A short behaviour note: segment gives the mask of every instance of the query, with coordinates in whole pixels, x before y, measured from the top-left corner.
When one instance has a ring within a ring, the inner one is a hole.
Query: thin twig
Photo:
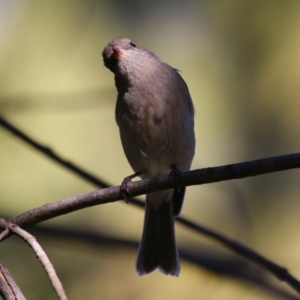
[[[41,153],[42,153],[60,165],[71,171],[73,174],[77,174],[80,177],[100,187],[105,188],[110,186],[95,176],[79,167],[67,160],[58,155],[50,148],[37,142],[31,137],[23,132],[15,126],[13,125],[0,115],[0,125],[14,135]]]
[[[2,296],[4,300],[26,300],[25,296],[23,294],[11,275],[8,270],[0,264],[0,296]]]
[[[4,220],[0,219],[2,229],[5,223],[6,223],[7,228],[16,235],[23,239],[32,249],[37,257],[44,268],[57,295],[60,300],[68,300],[67,296],[61,283],[51,262],[42,248],[37,241],[36,238],[15,224]]]
[[[1,223],[0,226],[1,229],[5,229],[0,233],[0,241],[2,241],[6,237],[8,236],[10,232],[8,228],[7,229],[6,224],[3,228],[2,222],[4,222],[1,220],[4,220],[0,218],[0,223]]]

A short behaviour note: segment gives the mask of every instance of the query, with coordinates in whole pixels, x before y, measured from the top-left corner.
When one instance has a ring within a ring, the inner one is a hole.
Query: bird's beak
[[[123,52],[118,48],[115,47],[111,50],[113,50],[113,54],[115,59],[118,60],[120,56],[121,56]]]

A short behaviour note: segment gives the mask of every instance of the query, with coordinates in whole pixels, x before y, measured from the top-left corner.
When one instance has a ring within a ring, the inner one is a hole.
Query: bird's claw
[[[168,177],[169,179],[173,179],[177,180],[175,179],[179,180],[181,177],[181,172],[182,174],[181,170],[177,169],[176,167],[172,167]],[[178,187],[178,188],[174,189],[179,192],[181,188],[182,187]]]
[[[180,170],[176,168],[172,168],[169,174],[169,178],[172,179],[179,179],[181,176],[181,172]]]
[[[123,199],[124,198],[125,201],[128,205],[128,200],[129,196],[127,188],[129,183],[130,185],[131,181],[131,177],[129,176],[130,177],[125,177],[120,187],[120,195]]]
[[[132,183],[132,179],[138,176],[140,176],[141,173],[142,175],[142,171],[139,171],[129,176],[125,177],[120,187],[120,196],[124,199],[127,204],[129,199],[128,188],[127,190],[128,185]]]

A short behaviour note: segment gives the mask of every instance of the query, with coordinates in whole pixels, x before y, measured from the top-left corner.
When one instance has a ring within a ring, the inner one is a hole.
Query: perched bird
[[[124,37],[119,37],[111,41],[104,49],[102,54],[105,66],[115,74],[115,83],[118,93],[115,114],[120,133],[121,140],[125,154],[135,174],[124,179],[125,187],[127,180],[137,176],[143,178],[150,178],[171,173],[176,176],[180,176],[180,171],[189,171],[195,150],[194,121],[194,113],[193,104],[187,86],[182,78],[174,68],[163,62],[153,53],[145,49],[137,47],[132,41]],[[161,272],[175,276],[179,275],[180,267],[174,232],[174,217],[180,213],[185,191],[185,187],[151,193],[146,195],[146,204],[143,234],[139,249],[136,265],[137,272],[141,275],[147,274],[158,268]]]

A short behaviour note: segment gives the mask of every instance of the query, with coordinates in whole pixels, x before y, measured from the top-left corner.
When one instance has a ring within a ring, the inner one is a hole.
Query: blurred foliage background
[[[62,155],[114,185],[119,185],[124,177],[132,173],[123,153],[114,116],[116,93],[112,74],[103,65],[101,53],[108,42],[118,36],[128,36],[138,45],[154,52],[163,60],[179,70],[189,87],[195,105],[197,148],[192,168],[208,167],[297,152],[300,147],[299,97],[300,93],[300,2],[296,0],[234,0],[224,1],[212,0],[158,1],[53,0],[49,1],[23,0],[8,1],[0,0],[0,113],[23,130]],[[180,278],[167,277],[158,272],[139,278],[134,269],[137,247],[123,247],[106,244],[95,244],[67,237],[61,238],[45,234],[36,235],[52,261],[71,299],[294,299],[296,294],[288,287],[257,267],[246,264],[251,270],[249,279],[228,274],[237,271],[236,264],[228,265],[224,273],[218,270],[221,264],[194,265],[182,259]],[[299,170],[293,170],[253,178],[188,188],[182,215],[196,222],[203,224],[246,244],[289,270],[300,279],[299,184]],[[0,201],[1,217],[10,217],[40,205],[95,188],[37,153],[0,128]],[[76,212],[44,223],[59,228],[91,231],[111,237],[138,241],[142,232],[143,211],[131,205],[118,202]],[[27,245],[14,236],[0,244],[1,263],[9,269],[28,299],[53,299],[55,296],[41,267]],[[205,262],[229,261],[237,257],[217,244],[178,225],[176,231],[179,248],[192,252]]]

